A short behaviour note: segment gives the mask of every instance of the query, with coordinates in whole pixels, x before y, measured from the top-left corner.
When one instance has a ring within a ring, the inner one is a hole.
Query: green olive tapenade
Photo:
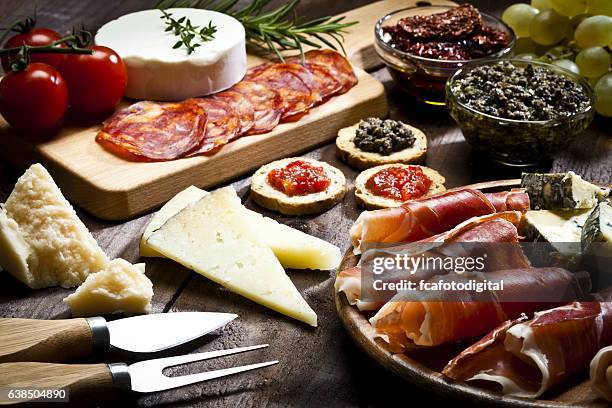
[[[367,152],[374,152],[387,155],[407,148],[413,146],[416,138],[412,130],[401,122],[389,119],[385,120],[377,118],[369,118],[359,122],[354,141],[355,145],[360,149]]]
[[[530,64],[523,67],[507,62],[500,62],[496,64],[479,66],[471,70],[453,84],[452,91],[460,102],[477,111],[501,118],[516,120],[541,121],[570,116],[585,110],[589,106],[590,100],[582,87],[570,79],[552,70]]]

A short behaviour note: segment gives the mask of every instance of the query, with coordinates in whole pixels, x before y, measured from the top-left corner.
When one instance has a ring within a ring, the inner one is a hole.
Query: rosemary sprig
[[[184,16],[177,20],[172,17],[172,14],[162,9],[162,15],[160,18],[164,19],[167,26],[165,30],[167,32],[173,32],[174,35],[180,38],[174,45],[172,49],[177,49],[183,46],[187,49],[187,53],[190,54],[194,52],[196,48],[201,46],[201,42],[207,42],[213,40],[217,30],[216,26],[212,26],[212,21],[209,22],[208,26],[201,27],[192,25],[191,21]]]
[[[244,8],[236,8],[238,0],[158,0],[155,7],[160,9],[189,7],[209,9],[231,15],[242,23],[245,29],[247,42],[252,46],[264,52],[272,52],[283,62],[282,50],[298,50],[303,60],[304,55],[303,45],[319,48],[325,45],[335,50],[340,49],[344,52],[343,43],[343,36],[347,28],[358,22],[344,22],[344,17],[323,17],[308,21],[302,21],[297,15],[296,8],[301,0],[293,0],[275,9],[268,11],[264,10],[272,0],[254,0]]]

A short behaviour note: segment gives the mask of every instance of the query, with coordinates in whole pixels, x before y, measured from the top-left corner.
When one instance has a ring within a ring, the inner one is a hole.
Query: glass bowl
[[[449,79],[446,86],[447,106],[449,113],[459,126],[466,140],[473,148],[494,160],[507,165],[522,166],[535,165],[549,158],[555,153],[567,147],[575,140],[577,136],[589,126],[593,119],[595,98],[594,93],[587,80],[574,73],[552,64],[521,59],[508,59],[504,61],[520,66],[533,65],[543,67],[568,78],[582,87],[590,102],[585,109],[570,116],[541,121],[515,120],[493,116],[479,111],[460,102],[453,91],[453,86],[457,80],[465,76],[470,70],[480,66],[490,65],[499,63],[499,59],[470,64],[459,70]]]
[[[510,39],[508,46],[501,50],[486,57],[468,60],[445,60],[422,57],[396,49],[388,43],[383,32],[383,28],[390,25],[396,25],[399,20],[406,17],[418,15],[426,15],[444,12],[454,7],[452,6],[419,6],[401,9],[390,13],[379,19],[375,27],[375,50],[387,67],[392,77],[404,91],[418,100],[428,104],[441,106],[445,105],[445,85],[448,78],[456,71],[467,63],[492,58],[502,58],[510,55],[515,41],[515,36],[512,30],[504,23],[494,16],[481,12],[484,23],[507,33]]]

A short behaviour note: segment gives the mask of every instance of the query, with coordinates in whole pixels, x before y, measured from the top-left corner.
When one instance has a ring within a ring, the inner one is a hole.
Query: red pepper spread
[[[327,189],[331,182],[327,176],[323,167],[313,165],[303,160],[297,160],[288,164],[282,168],[272,170],[268,173],[267,178],[268,183],[277,190],[282,192],[289,196],[304,195],[321,192]]]
[[[420,167],[416,166],[409,166],[408,168],[398,167],[389,167],[381,170],[370,177],[366,183],[366,188],[376,195],[400,201],[405,201],[423,196],[429,189],[432,184],[432,180],[425,175]]]

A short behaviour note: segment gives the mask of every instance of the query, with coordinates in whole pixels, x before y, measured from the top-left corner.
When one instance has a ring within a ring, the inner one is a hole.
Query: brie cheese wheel
[[[213,40],[204,42],[199,41],[197,36],[192,40],[192,44],[200,43],[190,55],[184,46],[173,48],[179,39],[172,31],[165,31],[167,27],[161,11],[157,9],[141,11],[125,15],[102,26],[95,36],[95,43],[113,49],[123,60],[127,68],[128,82],[125,96],[136,99],[175,101],[215,93],[230,87],[242,79],[246,71],[247,65],[245,42],[245,31],[241,23],[231,16],[214,11],[189,8],[175,8],[166,10],[176,21],[183,17],[190,20],[192,25],[201,28],[212,23],[217,29]]]
[[[83,282],[89,274],[99,271],[108,265],[109,260],[61,192],[45,168],[39,164],[34,164],[20,177],[5,204],[0,209],[0,266],[25,284],[34,289],[60,285],[67,288],[77,286]]]
[[[138,264],[134,265],[122,259],[115,259],[109,263],[108,267],[96,273],[89,275],[83,284],[72,294],[65,298],[64,302],[68,304],[74,317],[83,317],[119,313],[133,314],[138,313],[147,313],[151,311],[151,300],[153,295],[152,284],[145,274],[145,264]]]
[[[151,234],[147,242],[152,249],[192,270],[245,297],[288,316],[304,322],[313,326],[317,326],[317,316],[300,294],[269,247],[251,234],[246,214],[238,196],[232,187],[226,187],[206,195],[201,199],[183,209]]]
[[[259,241],[269,246],[284,268],[329,270],[337,268],[341,260],[341,254],[338,247],[323,240],[300,231],[261,215],[242,206],[246,220],[245,228],[249,228]],[[169,201],[154,215],[144,231],[140,244],[140,255],[148,257],[163,256],[151,248],[147,242],[152,232],[159,228],[172,217],[189,205],[198,201],[209,193],[194,186],[191,186],[179,193]]]

